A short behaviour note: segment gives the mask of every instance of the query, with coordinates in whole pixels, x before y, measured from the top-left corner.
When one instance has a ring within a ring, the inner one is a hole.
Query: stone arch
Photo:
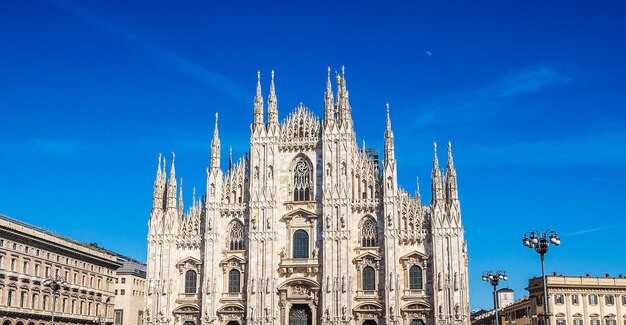
[[[194,324],[198,324],[199,319],[200,315],[200,309],[199,305],[195,304],[185,304],[180,306],[179,306],[172,311],[172,313],[176,320],[176,324],[187,324],[189,323]]]
[[[4,325],[12,325],[12,322],[10,320],[6,320],[1,324]]]
[[[376,302],[366,302],[360,304],[355,307],[353,311],[355,319],[357,320],[357,324],[362,324],[360,325],[369,324],[377,324],[382,317],[383,311],[383,307],[380,303]]]
[[[317,317],[318,313],[317,309],[319,297],[320,285],[316,281],[306,278],[295,278],[285,282],[278,287],[279,295],[280,317],[282,317],[282,324],[288,324],[292,307],[297,307],[299,313],[301,314],[304,309],[305,314],[310,312],[310,325],[316,325],[318,321]]]
[[[241,304],[237,303],[232,303],[234,304],[229,304],[225,305],[216,311],[216,313],[222,323],[231,324],[242,324],[244,318],[245,310],[245,306]]]

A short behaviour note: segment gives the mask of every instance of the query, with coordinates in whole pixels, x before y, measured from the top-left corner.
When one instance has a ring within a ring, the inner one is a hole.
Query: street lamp
[[[555,231],[549,229],[542,233],[534,231],[524,234],[523,245],[536,251],[540,255],[543,285],[544,307],[544,325],[549,325],[549,310],[547,292],[547,287],[544,262],[544,256],[548,251],[550,244],[557,246],[560,246],[560,239]]]
[[[57,275],[57,276],[48,278],[43,281],[43,285],[51,288],[53,294],[52,309],[52,314],[51,325],[54,325],[55,308],[56,302],[56,296],[61,288],[67,286],[67,282],[62,278]]]
[[[494,312],[495,310],[495,325],[499,325],[498,308],[496,288],[501,280],[507,281],[508,277],[504,271],[497,271],[494,273],[491,271],[483,272],[482,279],[483,281],[488,282],[493,286]]]
[[[104,318],[99,315],[95,317],[93,321],[96,324],[101,325],[103,320],[105,320],[105,318]]]

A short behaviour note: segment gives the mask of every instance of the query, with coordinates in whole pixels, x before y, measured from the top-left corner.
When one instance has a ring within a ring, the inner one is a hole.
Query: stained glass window
[[[293,258],[309,258],[309,237],[307,232],[303,230],[298,230],[294,232],[293,239]]]
[[[307,201],[311,200],[312,194],[312,170],[309,164],[304,160],[299,160],[296,164],[294,168],[294,189],[293,191],[294,201]]]
[[[196,272],[192,270],[188,270],[185,274],[185,293],[196,293],[196,290],[197,276]]]
[[[409,279],[410,289],[416,290],[418,289],[422,289],[422,269],[418,266],[413,265],[409,270]]]
[[[377,246],[377,233],[376,222],[371,218],[367,218],[364,222],[361,229],[362,245],[364,247],[373,247]]]
[[[232,269],[234,270],[230,270],[229,275],[228,292],[231,293],[239,293],[240,291],[240,273],[238,270]]]
[[[373,268],[368,266],[364,268],[362,272],[363,278],[363,290],[366,291],[374,291],[375,289],[375,272]]]
[[[243,225],[237,221],[233,221],[230,225],[228,245],[230,250],[244,250],[244,232]]]

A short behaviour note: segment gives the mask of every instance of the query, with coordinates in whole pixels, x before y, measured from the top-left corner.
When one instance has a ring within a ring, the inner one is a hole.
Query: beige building
[[[172,156],[169,176],[164,159],[159,158],[148,232],[148,283],[145,316],[145,324],[215,325],[256,324],[306,325],[327,324],[396,324],[401,325],[469,324],[467,249],[462,225],[456,173],[449,144],[445,171],[439,165],[435,144],[431,183],[433,195],[429,205],[423,205],[419,191],[413,196],[399,186],[389,108],[381,105],[380,118],[368,120],[386,126],[382,158],[375,150],[358,145],[351,114],[362,114],[351,107],[345,74],[337,74],[334,93],[329,68],[326,91],[320,99],[324,117],[319,118],[301,102],[280,123],[273,71],[266,106],[262,94],[260,76],[251,112],[249,153],[235,161],[230,160],[228,171],[221,170],[221,148],[216,118],[209,165],[206,171],[206,192],[185,210]]]
[[[550,315],[550,324],[563,325],[624,325],[626,316],[626,278],[621,277],[610,277],[608,274],[604,277],[578,276],[547,276],[548,300]],[[543,284],[541,278],[534,278],[529,280],[528,289],[533,307],[537,311],[537,315],[543,315]],[[541,324],[541,317],[537,317],[539,324]]]
[[[145,304],[146,272],[145,264],[132,260],[124,260],[120,268],[116,270],[115,299],[115,307],[113,317],[114,325],[142,325],[143,311]]]
[[[546,276],[550,321],[550,325],[626,325],[626,278],[621,276],[617,277],[567,276]],[[529,296],[499,310],[500,324],[507,325],[543,325],[544,308],[543,303],[543,284],[542,277],[530,279],[528,288]],[[492,310],[487,313],[482,313],[473,321],[471,325],[493,325],[494,314]]]
[[[54,312],[55,324],[94,324],[95,318],[100,318],[103,323],[111,324],[113,312],[115,271],[120,265],[115,255],[98,247],[82,243],[57,235],[0,215],[0,325],[49,325]],[[44,284],[44,279],[55,277],[65,279],[66,283],[55,296],[50,288]]]

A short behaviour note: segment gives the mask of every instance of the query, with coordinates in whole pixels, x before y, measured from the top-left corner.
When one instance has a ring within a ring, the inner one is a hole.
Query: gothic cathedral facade
[[[357,145],[344,71],[336,76],[336,96],[332,88],[329,68],[322,120],[300,103],[280,124],[273,72],[265,110],[259,75],[254,105],[249,152],[235,163],[231,162],[225,174],[220,167],[221,152],[216,113],[209,167],[206,171],[206,193],[199,199],[194,198],[190,208],[185,212],[182,197],[182,186],[178,190],[173,157],[168,177],[164,159],[159,158],[148,232],[147,291],[144,324],[217,325],[316,325],[320,324],[469,325],[467,250],[461,219],[456,173],[449,144],[446,169],[440,169],[435,148],[432,175],[432,197],[430,206],[422,205],[418,190],[414,197],[398,186],[393,134],[388,107],[384,137],[384,158],[380,163],[377,155]]]

